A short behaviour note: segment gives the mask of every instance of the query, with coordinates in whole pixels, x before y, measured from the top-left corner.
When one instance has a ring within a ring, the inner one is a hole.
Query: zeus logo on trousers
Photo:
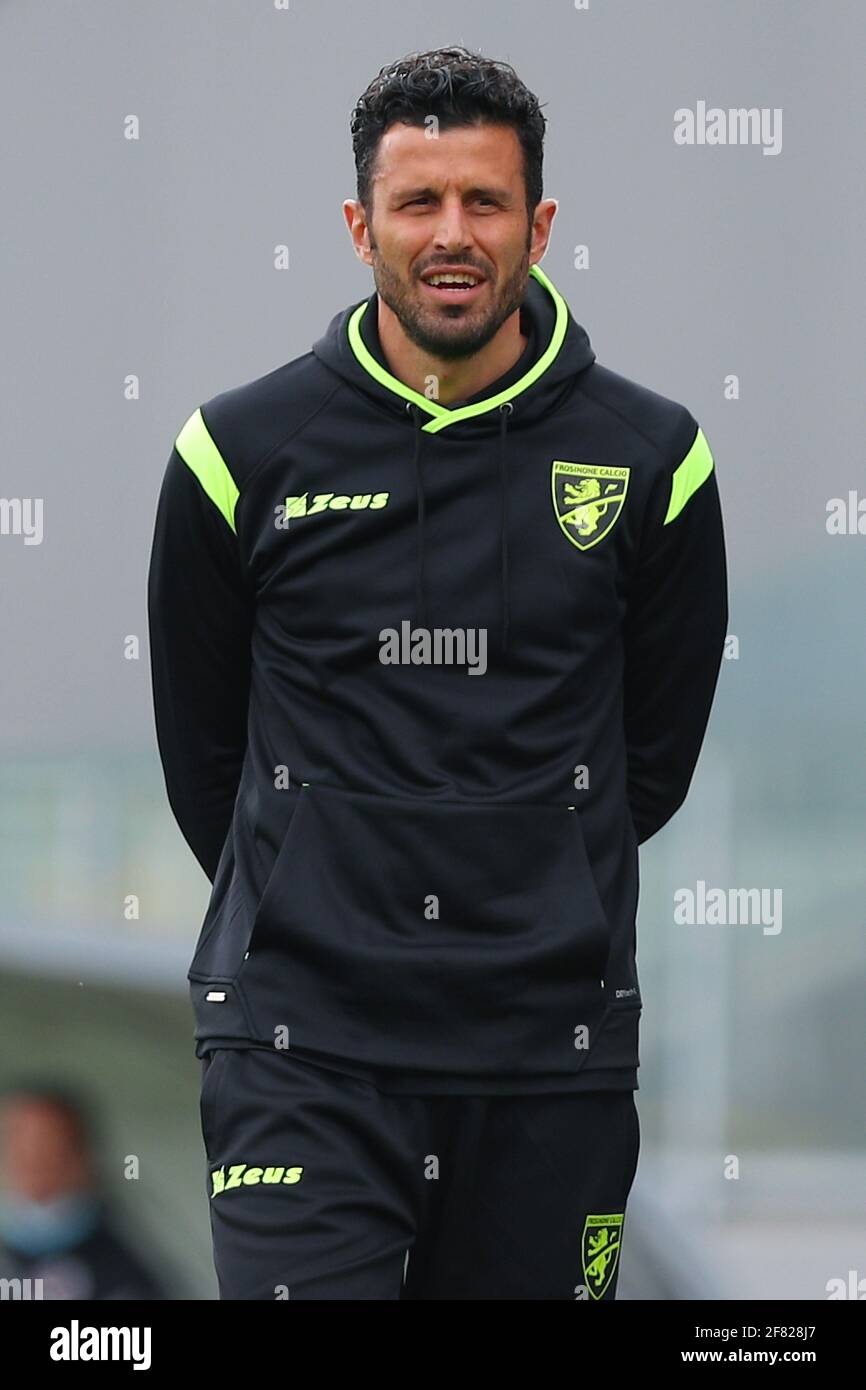
[[[211,1197],[230,1190],[243,1187],[278,1184],[293,1185],[301,1181],[304,1170],[303,1166],[277,1166],[257,1167],[242,1163],[227,1166],[223,1165],[211,1172],[212,1190]]]

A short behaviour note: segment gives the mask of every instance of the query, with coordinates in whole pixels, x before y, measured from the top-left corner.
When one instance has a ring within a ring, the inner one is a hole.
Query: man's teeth
[[[459,276],[448,274],[429,276],[426,282],[434,286],[451,284],[472,287],[479,283],[476,279],[466,276]]]

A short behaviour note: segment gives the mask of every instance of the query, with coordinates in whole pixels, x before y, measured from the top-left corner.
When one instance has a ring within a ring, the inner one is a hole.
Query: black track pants
[[[641,1135],[632,1091],[510,1096],[387,1096],[372,1085],[302,1061],[283,1051],[219,1049],[204,1059],[201,1103],[215,1263],[222,1299],[388,1300],[393,1299],[614,1299],[626,1205],[636,1171]]]

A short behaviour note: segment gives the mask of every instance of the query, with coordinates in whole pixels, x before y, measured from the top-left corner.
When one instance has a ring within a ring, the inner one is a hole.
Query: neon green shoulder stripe
[[[188,419],[178,435],[175,444],[178,453],[198,479],[204,491],[224,517],[231,529],[235,531],[234,514],[239,492],[228,468],[208,430],[199,408]]]
[[[707,440],[699,427],[694,441],[686,456],[673,473],[671,497],[663,525],[671,522],[682,510],[691,496],[707,478],[713,470],[714,462]]]

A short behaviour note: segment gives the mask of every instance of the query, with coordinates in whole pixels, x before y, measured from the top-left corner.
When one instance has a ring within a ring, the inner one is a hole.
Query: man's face
[[[43,1201],[86,1188],[91,1178],[90,1162],[66,1114],[38,1098],[20,1097],[6,1101],[0,1114],[0,1179],[8,1192],[37,1201]]]
[[[428,139],[425,129],[396,123],[386,131],[378,147],[374,175],[372,224],[368,223],[363,208],[354,201],[343,206],[358,252],[372,266],[378,295],[395,314],[408,338],[433,357],[451,361],[471,356],[488,343],[525,297],[529,268],[544,254],[556,201],[539,202],[531,225],[528,218],[521,147],[515,131],[507,126],[484,124],[458,127]],[[478,283],[471,289],[433,287],[427,280],[439,268],[473,271]]]

